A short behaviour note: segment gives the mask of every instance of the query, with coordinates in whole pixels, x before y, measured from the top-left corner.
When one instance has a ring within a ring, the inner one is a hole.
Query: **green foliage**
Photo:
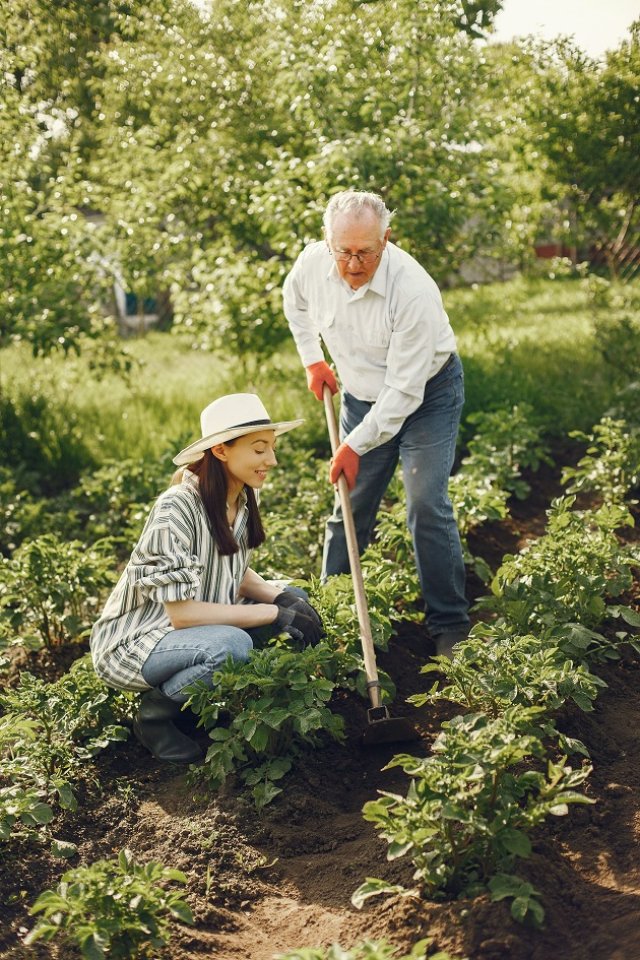
[[[164,867],[158,863],[137,864],[129,850],[123,849],[116,860],[100,860],[65,872],[56,890],[47,890],[40,894],[30,911],[32,915],[42,914],[24,941],[29,945],[38,941],[50,942],[55,939],[77,946],[85,960],[97,960],[108,957],[120,960],[148,957],[167,944],[170,938],[172,920],[193,925],[193,915],[181,893],[166,888],[172,883],[186,884],[187,879],[181,871]]]
[[[403,488],[397,488],[398,501],[379,513],[375,540],[365,551],[362,558],[362,568],[367,579],[368,591],[377,584],[379,589],[386,589],[389,597],[390,610],[394,601],[399,613],[409,608],[421,597],[421,591],[416,566],[412,540],[407,524],[406,507],[406,499]]]
[[[574,428],[589,430],[611,403],[617,388],[608,365],[603,364],[594,335],[591,306],[582,279],[546,279],[527,276],[480,287],[447,291],[445,298],[448,312],[452,319],[465,369],[465,413],[501,409],[526,403],[534,407],[536,424],[542,426],[547,436],[561,437]],[[615,304],[608,310],[607,319],[615,323],[627,310]]]
[[[461,469],[491,480],[495,485],[520,499],[525,499],[530,491],[530,486],[522,477],[522,469],[537,470],[542,462],[552,464],[546,444],[542,439],[540,426],[534,423],[534,411],[530,404],[516,404],[509,410],[473,413],[466,419],[478,430],[468,444],[468,455],[462,460]]]
[[[342,948],[338,943],[326,948],[303,948],[282,954],[278,954],[275,960],[427,960],[427,950],[432,941],[427,938],[416,943],[408,954],[399,955],[397,950],[389,945],[384,941],[378,942],[366,941],[349,949]],[[428,954],[430,960],[455,960],[445,950]]]
[[[14,828],[30,831],[47,824],[52,820],[54,814],[51,806],[43,801],[44,792],[34,788],[26,788],[19,785],[0,786],[0,841],[6,841],[10,838]],[[2,734],[0,726],[0,738]]]
[[[351,656],[358,656],[360,651],[360,628],[358,619],[352,580],[349,574],[330,577],[324,585],[315,580],[305,586],[308,590],[312,604],[318,609],[327,633],[328,642],[336,648],[346,650]],[[389,582],[386,567],[376,575],[370,569],[364,580],[370,624],[374,644],[378,649],[386,650],[393,631],[391,619],[395,612],[394,603],[399,598],[393,581]]]
[[[632,24],[630,37],[608,53],[605,65],[596,64],[568,42],[537,51],[535,59],[539,78],[538,96],[523,103],[538,150],[547,163],[550,188],[564,205],[567,231],[574,245],[596,243],[607,262],[612,276],[631,276],[635,270],[632,249],[638,238],[637,182],[640,171],[639,162],[637,82],[640,71],[640,20]],[[564,110],[556,109],[560,97]]]
[[[0,589],[0,642],[7,644],[19,643],[29,648],[48,647],[79,639],[87,634],[98,611],[102,592],[114,582],[112,547],[108,541],[99,541],[89,549],[80,541],[65,542],[51,533],[22,544],[11,559],[0,558],[2,574]]]
[[[273,579],[308,579],[311,575],[319,576],[324,532],[324,522],[331,510],[332,489],[328,481],[328,469],[322,461],[308,456],[308,450],[301,444],[288,444],[283,454],[282,463],[273,480],[269,479],[262,493],[263,517],[267,538],[265,544],[256,552],[258,566],[264,576]]]
[[[77,522],[86,540],[94,541],[99,538],[108,537],[110,544],[117,544],[128,553],[139,537],[153,500],[168,486],[172,471],[169,454],[148,462],[141,459],[105,460],[99,469],[88,473],[80,479],[78,486],[71,491],[68,498],[72,509],[77,513]]]
[[[27,491],[19,489],[13,476],[13,472],[7,468],[0,466],[0,552],[5,556],[10,556],[13,551],[25,538],[36,536],[42,532],[43,520],[43,515],[46,511],[44,503],[33,498]]]
[[[397,236],[442,279],[476,251],[500,242],[515,190],[498,162],[492,69],[476,38],[486,33],[501,0],[401,0],[358,4],[356,16],[351,0],[336,0],[322,9],[289,0],[256,0],[248,6],[222,0],[203,16],[187,0],[158,0],[144,4],[70,4],[60,17],[47,3],[19,1],[18,10],[1,22],[5,38],[1,60],[6,92],[0,172],[4,225],[0,238],[4,322],[0,339],[24,338],[38,351],[78,349],[89,338],[113,329],[113,281],[116,277],[140,299],[170,290],[178,327],[208,343],[235,348],[243,365],[258,368],[246,346],[263,356],[276,350],[287,336],[277,290],[288,264],[307,239],[320,235],[320,207],[335,189],[347,186],[378,187],[397,210]]]
[[[609,376],[616,385],[623,388],[629,381],[637,380],[637,372],[640,367],[640,324],[638,320],[638,305],[637,285],[628,283],[614,282],[597,275],[591,274],[586,279],[586,289],[593,315],[594,343],[605,365]]]
[[[37,495],[44,496],[55,494],[76,482],[81,472],[92,465],[92,459],[78,425],[77,415],[61,397],[53,404],[48,390],[40,390],[30,382],[28,392],[21,392],[14,397],[0,389],[0,432],[3,437],[0,465],[12,471],[17,486]]]
[[[207,730],[212,741],[203,765],[192,769],[191,776],[194,781],[204,781],[213,789],[218,789],[232,772],[238,773],[246,785],[250,787],[256,806],[260,808],[275,798],[282,790],[277,783],[289,770],[302,744],[316,744],[322,732],[338,740],[343,739],[343,722],[327,706],[335,686],[342,681],[350,664],[347,658],[340,657],[326,642],[302,651],[294,651],[278,645],[254,651],[246,664],[228,661],[223,670],[215,673],[213,691],[201,684],[193,687],[188,704],[200,718],[199,724]],[[219,723],[226,716],[229,722]]]
[[[417,706],[440,700],[455,702],[474,712],[482,712],[491,718],[501,715],[513,704],[529,707],[540,707],[549,712],[557,710],[569,699],[585,710],[593,710],[592,703],[606,683],[591,673],[585,665],[567,658],[560,645],[560,637],[549,628],[544,634],[519,636],[499,623],[494,625],[479,624],[474,627],[469,639],[459,646],[453,659],[439,658],[438,663],[428,664],[420,672],[444,674],[446,684],[441,688],[437,680],[428,694],[417,694],[408,699]]]
[[[629,588],[633,581],[632,568],[635,562],[633,551],[620,545],[614,532],[618,527],[632,523],[632,518],[623,506],[606,504],[596,511],[572,511],[575,496],[556,499],[548,512],[548,525],[545,535],[532,543],[516,556],[506,555],[492,583],[493,597],[482,599],[479,605],[501,615],[515,632],[523,633],[562,623],[575,622],[589,628],[600,624],[606,615],[605,598],[616,597]]]
[[[488,883],[492,901],[496,902],[512,897],[511,914],[516,921],[523,923],[530,922],[533,927],[542,927],[544,916],[544,910],[535,898],[539,895],[533,886],[516,876],[501,873],[493,877]]]
[[[569,435],[588,444],[585,456],[581,459],[576,467],[564,467],[562,474],[562,482],[567,485],[567,492],[571,494],[583,491],[595,491],[608,503],[623,503],[630,491],[640,486],[640,431],[631,429],[625,421],[604,416],[589,435],[576,430]]]
[[[0,781],[9,785],[0,792],[2,803],[0,810],[0,837],[7,840],[14,826],[48,823],[51,818],[53,803],[65,809],[75,809],[77,804],[72,784],[86,769],[93,757],[110,743],[127,739],[128,731],[121,722],[131,717],[133,695],[110,691],[96,678],[89,655],[72,665],[71,670],[55,683],[48,683],[24,672],[18,686],[0,694],[0,704],[6,713],[0,720]],[[34,809],[45,815],[46,819],[35,819]]]
[[[518,857],[528,857],[532,848],[527,832],[550,815],[566,815],[569,803],[591,802],[576,790],[586,779],[590,768],[571,769],[562,758],[557,764],[548,760],[545,770],[525,769],[522,762],[545,757],[543,742],[533,726],[539,711],[514,706],[493,721],[479,713],[459,716],[445,722],[428,759],[398,754],[388,766],[400,766],[412,780],[406,797],[384,792],[378,800],[368,802],[363,809],[364,818],[373,823],[389,843],[388,859],[409,855],[416,869],[414,875],[424,895],[446,894],[450,896],[478,893],[492,876],[510,866]]]

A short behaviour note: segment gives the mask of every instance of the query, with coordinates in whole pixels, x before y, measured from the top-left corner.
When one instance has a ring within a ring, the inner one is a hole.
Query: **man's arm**
[[[440,299],[425,292],[405,303],[395,320],[387,354],[387,366],[384,385],[376,401],[363,420],[344,440],[357,454],[361,455],[389,440],[397,434],[405,421],[419,406],[423,399],[427,380],[433,365],[438,343],[438,329],[450,330],[447,317]],[[455,339],[451,331],[450,339],[445,334],[444,341],[445,349],[455,350]]]

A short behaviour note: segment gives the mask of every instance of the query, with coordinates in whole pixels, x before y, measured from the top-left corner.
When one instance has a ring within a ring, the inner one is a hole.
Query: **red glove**
[[[341,443],[331,461],[329,477],[331,483],[336,484],[341,473],[344,474],[349,490],[354,488],[359,469],[360,456],[346,443]]]
[[[325,361],[320,361],[306,367],[308,389],[313,392],[317,399],[321,402],[323,401],[323,386],[326,382],[333,396],[338,392],[338,385],[334,373]]]

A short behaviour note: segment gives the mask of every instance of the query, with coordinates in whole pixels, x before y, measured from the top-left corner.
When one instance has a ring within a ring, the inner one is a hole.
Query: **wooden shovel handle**
[[[340,474],[336,485],[341,504],[349,561],[351,572],[357,613],[361,635],[361,640],[370,699],[373,707],[381,706],[380,687],[369,615],[360,562],[356,531],[351,506],[349,488],[344,474]],[[323,386],[323,398],[331,446],[334,456],[339,444],[338,427],[330,389],[325,382]]]

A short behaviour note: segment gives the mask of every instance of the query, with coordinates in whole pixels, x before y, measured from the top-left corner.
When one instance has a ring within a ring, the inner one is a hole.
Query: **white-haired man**
[[[335,376],[325,360],[322,343],[326,346],[341,381],[340,445],[331,463],[330,479],[333,484],[343,472],[349,486],[360,551],[370,542],[381,500],[400,459],[407,499],[407,514],[426,611],[426,622],[439,654],[451,655],[454,644],[468,635],[469,623],[461,543],[448,494],[448,480],[453,462],[464,393],[462,365],[456,351],[456,342],[436,283],[410,255],[389,242],[391,213],[378,195],[350,189],[332,196],[324,215],[324,241],[309,244],[299,256],[284,284],[284,310],[306,372],[309,388],[320,401],[325,382],[334,394],[338,388]],[[322,573],[324,577],[348,571],[349,565],[340,505],[337,499],[326,529]]]

